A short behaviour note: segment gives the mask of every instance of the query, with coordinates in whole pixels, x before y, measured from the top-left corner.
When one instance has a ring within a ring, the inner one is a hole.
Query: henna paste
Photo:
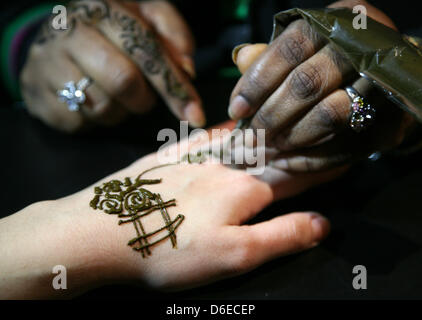
[[[212,155],[211,150],[206,151],[199,151],[195,154],[189,153],[183,156],[182,161],[155,166],[142,172],[137,177],[134,182],[127,176],[123,181],[117,180],[112,180],[94,188],[94,197],[89,204],[94,210],[98,209],[108,214],[114,214],[121,218],[117,223],[120,225],[132,222],[137,236],[130,240],[127,245],[131,246],[136,251],[140,251],[143,258],[151,254],[150,247],[169,238],[173,248],[177,248],[177,239],[175,231],[185,218],[181,213],[172,221],[167,210],[168,207],[176,206],[176,199],[164,201],[159,193],[153,193],[144,188],[145,185],[160,184],[162,179],[141,179],[145,173],[164,167],[178,164],[185,162],[190,164],[195,163],[201,164],[207,160],[208,156]],[[164,226],[152,232],[147,233],[142,222],[142,218],[151,214],[159,210],[164,222]],[[167,229],[167,234],[152,242],[148,242],[148,238],[161,232]]]
[[[166,91],[170,96],[175,97],[184,102],[188,101],[190,97],[181,83],[170,69],[166,60],[161,46],[157,39],[157,37],[152,30],[143,27],[133,18],[121,12],[117,11],[113,15],[113,21],[122,31],[120,37],[124,39],[123,46],[124,50],[137,61],[141,61],[143,73],[144,72],[151,75],[161,75],[164,81],[166,87]]]
[[[124,181],[114,180],[104,183],[101,187],[94,187],[95,196],[90,202],[90,206],[94,209],[99,209],[108,214],[114,214],[121,218],[117,224],[132,223],[136,232],[136,236],[128,242],[128,246],[132,246],[133,250],[141,252],[143,258],[151,254],[150,247],[169,238],[173,248],[177,248],[177,240],[175,231],[185,218],[182,214],[177,215],[175,219],[171,220],[167,207],[176,206],[176,200],[163,201],[161,195],[157,193],[153,193],[144,188],[145,185],[159,184],[162,179],[151,179],[153,180],[142,179],[142,175],[152,170],[173,164],[167,164],[160,166],[154,167],[143,172],[133,181],[127,177]],[[164,222],[164,226],[152,232],[147,233],[142,222],[142,218],[157,211],[160,212]],[[163,231],[166,230],[166,234],[157,240],[149,242],[150,237]]]

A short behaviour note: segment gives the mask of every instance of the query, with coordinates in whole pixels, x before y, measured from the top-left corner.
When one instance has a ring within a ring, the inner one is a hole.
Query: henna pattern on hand
[[[132,246],[133,250],[141,252],[142,256],[151,255],[150,247],[170,237],[173,248],[177,248],[177,240],[175,232],[186,216],[179,214],[172,221],[167,210],[168,207],[176,206],[176,198],[164,202],[160,194],[150,192],[142,186],[162,183],[160,179],[141,179],[145,173],[161,168],[182,163],[186,163],[190,164],[195,163],[200,164],[205,162],[212,154],[211,150],[204,151],[198,151],[194,154],[188,153],[183,156],[182,161],[155,166],[142,172],[137,177],[134,182],[128,177],[121,181],[116,179],[105,183],[100,187],[94,187],[94,198],[89,202],[90,207],[95,210],[99,209],[108,214],[114,214],[121,218],[118,222],[119,225],[129,223],[133,223],[137,235],[127,243]],[[145,217],[153,213],[159,209],[164,221],[164,226],[154,231],[147,233],[141,220]],[[148,238],[157,234],[167,229],[168,233],[157,240],[149,243]],[[137,242],[139,246],[133,247]]]
[[[35,39],[35,43],[39,45],[43,45],[56,38],[58,34],[69,36],[75,31],[78,23],[84,23],[94,25],[100,21],[107,19],[118,27],[121,33],[120,37],[124,39],[123,48],[135,61],[140,61],[144,73],[151,75],[161,75],[165,84],[166,91],[171,97],[178,98],[181,102],[185,103],[190,100],[190,96],[183,85],[170,69],[166,61],[163,50],[153,31],[140,25],[137,20],[118,10],[111,11],[109,4],[103,0],[74,0],[69,3],[68,8],[68,28],[65,30],[55,30],[52,26],[53,15],[44,23]]]
[[[162,48],[153,31],[146,28],[141,27],[139,23],[133,18],[121,12],[117,11],[113,13],[113,21],[120,27],[122,32],[120,36],[124,39],[123,46],[124,50],[137,61],[141,61],[143,71],[148,74],[153,75],[161,74],[165,83],[167,92],[170,96],[178,98],[184,102],[188,101],[190,97],[188,93],[180,81],[176,77],[169,67],[165,60],[165,57]]]
[[[173,249],[177,247],[177,240],[175,231],[184,220],[184,216],[180,214],[172,221],[166,208],[176,205],[176,200],[163,201],[161,195],[157,193],[152,193],[142,186],[161,183],[161,179],[146,180],[141,178],[143,174],[159,167],[154,167],[140,174],[134,181],[127,177],[124,181],[114,180],[104,183],[101,187],[94,187],[95,196],[90,202],[90,208],[103,210],[106,214],[116,214],[120,219],[118,224],[133,223],[137,235],[127,243],[132,246],[133,250],[141,252],[142,256],[151,255],[150,247],[168,238],[171,240]],[[159,209],[164,221],[164,226],[154,231],[147,233],[141,219],[153,213]],[[152,242],[147,239],[167,229],[167,234]],[[139,246],[134,245],[139,244]]]

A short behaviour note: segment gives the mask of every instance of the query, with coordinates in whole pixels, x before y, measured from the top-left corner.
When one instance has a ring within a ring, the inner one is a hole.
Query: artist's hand
[[[194,126],[202,126],[206,122],[199,97],[191,83],[191,79],[195,74],[192,56],[194,47],[191,33],[183,19],[173,6],[166,1],[148,1],[136,2],[112,0],[84,0],[71,2],[67,7],[68,30],[54,30],[51,26],[52,21],[47,21],[39,33],[30,50],[28,59],[21,75],[21,88],[29,112],[53,127],[72,133],[88,124],[112,125],[119,122],[130,113],[145,113],[156,103],[157,94],[161,96],[175,115],[180,119],[187,120]],[[69,111],[65,103],[58,101],[57,91],[63,88],[65,83],[71,81],[77,82],[84,77],[90,77],[94,82],[85,90],[87,99],[78,113]]]
[[[279,216],[271,220],[251,225],[245,224],[274,200],[291,194],[290,187],[297,192],[317,183],[325,177],[308,175],[300,181],[286,174],[283,185],[272,186],[240,170],[231,169],[219,164],[183,164],[160,168],[147,173],[141,178],[150,179],[162,178],[162,183],[143,186],[149,191],[160,194],[164,202],[176,198],[176,206],[167,208],[171,220],[181,213],[185,218],[175,231],[177,238],[177,248],[173,248],[169,238],[149,248],[151,254],[144,259],[139,251],[135,251],[126,243],[137,236],[132,223],[118,225],[119,216],[106,214],[101,209],[94,210],[88,205],[94,196],[94,187],[113,179],[123,180],[126,176],[134,179],[143,171],[159,164],[156,153],[141,159],[127,168],[112,175],[76,194],[59,200],[38,203],[0,221],[0,297],[6,298],[62,297],[77,294],[84,290],[107,283],[128,282],[162,290],[178,290],[196,286],[246,272],[274,258],[314,247],[326,236],[329,230],[329,221],[314,212],[285,213],[282,209]],[[67,290],[54,290],[52,268],[57,265],[61,265],[67,268]],[[143,218],[142,222],[146,233],[155,231],[165,224],[159,210]],[[156,236],[167,234],[165,230]]]
[[[386,150],[400,144],[405,134],[405,129],[412,121],[408,115],[382,97],[373,103],[377,110],[376,120],[368,131],[356,133],[349,127],[350,100],[344,88],[348,82],[359,77],[350,64],[313,30],[305,20],[296,20],[289,25],[284,32],[268,46],[264,44],[248,45],[239,50],[235,59],[240,70],[244,74],[233,91],[229,109],[229,113],[233,119],[252,117],[251,128],[266,128],[266,142],[268,147],[278,150],[278,158],[272,162],[273,167],[293,171],[316,171],[339,166],[368,155],[373,152]],[[331,7],[352,7],[358,4],[366,6],[368,16],[394,29],[392,21],[384,14],[364,1],[346,1],[335,2]],[[354,87],[365,97],[374,92],[366,80],[362,79],[354,83]]]

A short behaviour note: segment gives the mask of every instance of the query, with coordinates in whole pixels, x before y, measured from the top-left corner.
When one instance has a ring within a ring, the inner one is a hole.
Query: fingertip
[[[231,102],[228,109],[228,113],[231,119],[235,120],[239,120],[245,117],[250,113],[251,109],[250,105],[244,97],[240,95],[237,95]]]
[[[206,124],[206,118],[202,108],[199,102],[195,101],[190,101],[187,105],[184,110],[184,115],[186,119],[192,127],[201,128],[199,127],[204,127]]]
[[[189,56],[187,55],[183,55],[181,59],[181,62],[183,70],[189,75],[191,79],[194,79],[196,76],[196,72],[194,63],[193,59]]]
[[[316,212],[309,212],[310,216],[311,214],[311,219],[312,235],[314,242],[314,246],[318,244],[324,239],[327,237],[330,231],[331,227],[329,220],[320,214]]]
[[[242,43],[244,44],[240,44],[233,48],[232,53],[232,59],[234,64],[237,65],[237,60],[239,51],[243,48],[251,44],[249,43]]]
[[[258,58],[266,49],[268,45],[259,43],[258,44],[248,45],[246,45],[242,47],[237,51],[236,60],[236,64],[239,70],[243,75],[247,70]]]

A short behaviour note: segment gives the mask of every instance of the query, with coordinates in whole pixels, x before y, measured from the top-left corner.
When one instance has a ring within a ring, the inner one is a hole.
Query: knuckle
[[[308,41],[304,34],[300,30],[291,31],[289,35],[284,38],[280,38],[281,42],[279,46],[277,51],[281,58],[287,61],[291,66],[295,66],[301,63],[305,59],[308,48],[307,43]]]
[[[284,35],[279,37],[276,41],[281,41],[278,47],[278,54],[292,66],[296,66],[305,60],[307,56],[311,54],[322,42],[322,37],[316,32],[312,28],[305,20],[301,19],[290,24]]]
[[[253,195],[255,194],[255,195],[259,193],[260,191],[259,185],[259,181],[253,176],[247,173],[243,173],[242,177],[240,179],[238,186],[242,186],[238,189],[242,190],[243,197],[248,198]]]
[[[305,37],[306,38],[310,40],[310,44],[311,42],[315,47],[318,46],[324,41],[321,35],[313,29],[311,25],[306,21],[305,20],[301,20],[300,29],[301,32]]]
[[[259,109],[256,113],[252,125],[253,129],[269,129],[273,128],[274,124],[273,122],[273,118],[270,111]]]
[[[285,236],[286,240],[290,242],[294,241],[298,241],[295,239],[299,238],[298,236],[299,232],[296,220],[291,220],[286,222],[285,232]]]
[[[297,250],[303,249],[309,246],[309,231],[307,228],[306,223],[300,223],[297,219],[293,219],[287,223],[285,237],[286,237],[286,241],[291,245],[291,247],[296,249]],[[307,223],[311,223],[310,221]]]
[[[321,77],[320,72],[317,67],[310,65],[298,68],[292,73],[289,87],[293,95],[300,99],[311,99],[316,97],[322,88],[322,81]]]
[[[242,191],[243,192],[248,188],[251,182],[251,179],[249,175],[243,172],[238,172],[236,177],[235,175],[233,178],[239,186],[241,188],[243,188]]]
[[[239,94],[245,98],[249,103],[253,103],[254,98],[258,92],[266,92],[267,90],[265,85],[266,81],[266,79],[265,75],[260,74],[259,69],[255,67],[252,71],[245,76],[245,82],[242,83],[242,86],[240,91]]]
[[[326,99],[317,104],[316,108],[315,106],[316,111],[318,124],[326,128],[330,129],[334,129],[338,127],[342,121],[342,117],[341,116],[338,112],[337,107],[328,99]]]
[[[342,70],[345,71],[350,69],[350,71],[352,67],[351,65],[345,57],[339,52],[329,45],[327,51],[328,51],[328,55],[332,62],[336,67],[338,70]]]
[[[239,187],[232,191],[235,195],[243,197],[247,197],[251,195],[251,190],[253,189],[253,185],[254,183],[251,178],[248,174],[242,171],[237,171],[239,172],[233,172],[234,174],[230,178],[233,183]]]

